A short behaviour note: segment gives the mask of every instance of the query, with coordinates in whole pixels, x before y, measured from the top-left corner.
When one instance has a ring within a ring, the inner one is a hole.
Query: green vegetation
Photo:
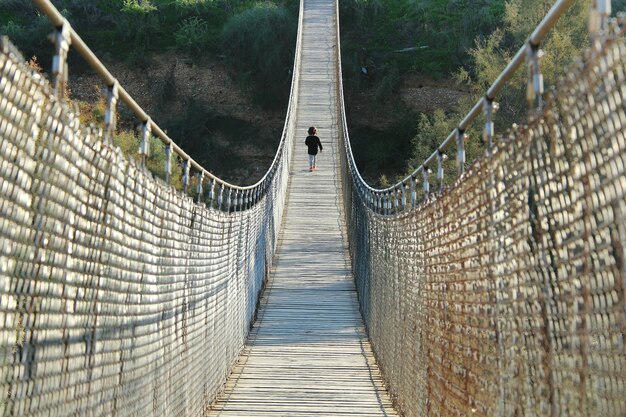
[[[129,156],[138,161],[142,160],[139,151],[140,141],[139,134],[126,123],[122,123],[122,125],[114,136],[113,141],[122,151],[124,155]],[[103,127],[106,108],[104,99],[102,98],[92,104],[84,101],[75,101],[80,111],[80,120],[83,125],[92,125],[95,127]],[[162,142],[156,136],[151,136],[150,141],[150,155],[146,162],[146,166],[151,173],[158,178],[165,179],[165,148]],[[182,169],[173,167],[170,181],[177,189],[182,189]]]
[[[404,176],[430,155],[498,75],[552,5],[553,0],[340,0],[343,76],[348,98],[366,90],[375,100],[396,102],[394,113],[403,115],[403,122],[391,122],[389,129],[364,128],[350,129],[358,165],[369,180],[385,177],[378,185]],[[199,61],[205,56],[224,57],[233,78],[250,90],[260,103],[268,107],[285,106],[289,88],[296,32],[298,0],[54,0],[57,6],[96,53],[142,66],[149,65],[152,54],[174,49]],[[221,137],[220,129],[238,128],[243,138],[256,138],[254,128],[222,119],[213,112],[192,100],[187,103],[185,114],[172,117],[164,116],[166,127],[182,138],[181,144],[195,159],[210,166],[239,163]],[[590,0],[577,0],[571,10],[550,34],[542,47],[547,52],[540,63],[547,88],[554,85],[570,61],[587,44],[586,25]],[[45,38],[51,26],[28,1],[4,0],[0,16],[0,33],[8,34],[28,57],[37,55],[40,63],[48,63],[53,50]],[[470,93],[457,110],[434,110],[427,115],[411,113],[398,99],[397,90],[401,81],[411,73],[437,80],[454,79]],[[501,107],[496,116],[496,129],[501,132],[515,122],[523,122],[526,117],[526,71],[522,68],[497,99]],[[467,145],[467,160],[471,161],[482,154],[484,147],[480,142],[481,128],[477,122]],[[157,87],[165,103],[176,93],[176,85],[167,80]],[[626,0],[613,0],[613,11],[626,10]],[[447,169],[454,170],[452,154]]]
[[[397,90],[402,79],[410,74],[419,74],[431,79],[450,79],[459,68],[470,67],[473,58],[467,53],[476,40],[484,38],[502,23],[505,10],[505,0],[348,0],[340,2],[343,74],[347,97],[352,96],[351,92],[370,91],[377,100],[387,100],[395,103],[392,112],[405,115],[408,120],[399,128],[399,124],[384,132],[364,129],[355,131],[351,128],[351,139],[367,145],[353,147],[357,164],[370,184],[380,186],[395,182],[421,163],[450,132],[437,136],[437,129],[432,130],[430,124],[441,125],[435,118],[443,118],[443,112],[430,116],[412,113],[397,97]],[[445,122],[451,126],[457,121]]]
[[[456,126],[466,113],[497,77],[554,3],[554,0],[400,0],[389,2],[378,0],[350,0],[341,3],[344,84],[348,90],[371,90],[377,99],[394,99],[398,84],[407,74],[416,73],[432,78],[454,79],[472,93],[454,110],[433,109],[433,114],[414,114],[413,132],[406,169],[391,173],[386,162],[387,156],[405,146],[388,143],[375,145],[378,137],[363,130],[361,140],[369,145],[354,149],[360,169],[365,170],[372,160],[382,161],[378,175],[384,174],[377,185],[382,186],[388,181],[392,183],[413,171],[428,157]],[[578,56],[588,42],[586,30],[590,0],[578,0],[550,34],[542,46],[546,53],[540,64],[547,89],[556,83],[574,57]],[[497,132],[505,130],[514,122],[523,123],[526,119],[526,71],[522,68],[497,99],[501,107],[495,118]],[[481,136],[481,126],[477,123],[468,131],[470,139],[466,146],[467,161],[472,162],[484,152]],[[454,155],[450,155],[446,167],[448,179],[455,169]],[[614,10],[624,10],[625,0],[614,2]],[[404,106],[399,102],[395,111],[406,112]]]
[[[436,77],[444,77],[452,73],[460,66],[468,63],[467,51],[477,36],[485,36],[500,24],[504,10],[504,0],[398,0],[394,1],[372,0],[349,0],[340,2],[340,16],[342,24],[342,48],[346,85],[360,89],[362,69],[367,68],[369,82],[386,84],[381,93],[391,94],[396,84],[389,81],[400,78],[394,72],[401,75],[410,72],[417,72]]]
[[[237,77],[254,86],[254,92],[257,100],[267,106],[286,103],[288,97],[291,80],[291,71],[293,66],[295,42],[297,30],[297,21],[287,7],[280,7],[272,3],[260,3],[230,19],[224,27],[223,36],[223,43],[227,62]]]
[[[196,62],[210,56],[214,59],[224,58],[234,78],[246,89],[250,89],[261,104],[268,107],[277,107],[286,105],[290,85],[297,26],[298,0],[111,0],[52,0],[56,6],[95,53],[102,59],[127,62],[139,69],[151,65],[153,54],[174,50]],[[219,114],[195,100],[187,101],[183,114],[168,113],[167,103],[176,98],[177,88],[173,74],[154,84],[158,104],[154,112],[163,128],[176,133],[176,141],[197,161],[217,173],[226,171],[239,164],[237,149],[251,142],[276,144],[279,136],[269,138],[260,134],[254,126]],[[0,34],[7,34],[22,51],[26,57],[37,56],[37,61],[48,69],[54,51],[46,37],[52,30],[50,22],[29,2],[22,0],[3,0],[3,5],[0,11]],[[120,131],[115,140],[128,155],[137,157],[138,140],[130,121],[121,121]],[[76,103],[82,108],[84,123],[102,124],[103,103]],[[162,176],[162,164],[154,161],[159,159],[162,145],[152,145],[153,155],[147,166],[157,175]],[[69,59],[73,74],[79,74],[86,66],[76,53],[71,53]],[[232,137],[241,138],[241,143],[232,143]]]
[[[414,134],[415,129],[411,115],[407,114],[405,118],[399,118],[397,122],[385,129],[361,128],[356,127],[349,130],[350,138],[355,160],[362,176],[369,183],[382,185],[381,176],[394,178],[405,169],[407,155],[411,154],[411,143],[405,140]]]
[[[263,88],[269,84],[273,88],[285,85],[284,78],[277,81],[267,79],[267,71],[278,70],[277,74],[288,73],[293,63],[293,54],[297,21],[297,2],[293,0],[279,0],[260,2],[256,0],[58,0],[53,3],[72,24],[74,28],[98,56],[107,55],[116,60],[121,60],[138,65],[150,65],[150,55],[174,48],[199,60],[205,55],[224,55],[233,64],[233,68],[244,73],[250,72],[250,64],[242,65],[240,51],[229,43],[234,40],[233,31],[243,31],[237,41],[253,43],[246,51],[253,53],[254,62],[261,67]],[[26,56],[38,55],[48,59],[53,52],[45,37],[51,30],[50,24],[33,5],[22,0],[3,0],[3,10],[0,14],[0,33],[6,33],[18,44]],[[254,77],[248,77],[253,82],[260,80]]]
[[[483,94],[522,45],[553,4],[551,0],[511,0],[506,3],[503,27],[497,29],[486,38],[477,40],[474,47],[469,50],[471,62],[467,69],[461,67],[457,72],[457,79],[472,89],[476,98]],[[587,27],[588,15],[591,0],[578,0],[550,33],[542,45],[545,55],[540,62],[541,71],[544,77],[546,91],[558,81],[574,58],[580,55],[582,50],[588,43]],[[515,122],[523,122],[526,117],[526,81],[527,73],[523,67],[497,97],[500,107],[496,120],[497,126],[500,130],[505,129]]]
[[[510,0],[506,2],[502,28],[495,29],[487,38],[478,38],[473,48],[468,51],[470,62],[466,67],[460,67],[455,74],[458,81],[468,86],[472,93],[459,109],[465,112],[481,97],[506,66],[554,3],[550,0]],[[578,0],[550,33],[541,47],[545,52],[540,64],[546,90],[555,85],[575,58],[581,55],[582,50],[588,43],[587,21],[591,0]],[[527,69],[522,67],[499,94],[496,100],[499,104],[499,109],[495,116],[496,132],[502,132],[508,129],[515,123],[522,124],[527,120],[528,106],[526,97],[527,77]],[[418,160],[423,160],[426,149],[431,149],[431,154],[465,115],[460,112],[451,112],[449,116],[437,111],[432,117],[421,117],[417,134],[413,139],[414,149],[412,166],[419,166]],[[482,126],[476,123],[468,132],[470,139],[466,144],[466,160],[470,163],[483,154],[486,146],[482,141]],[[454,175],[451,169],[447,176]]]
[[[378,99],[393,98],[399,82],[405,75],[416,72],[431,78],[453,78],[471,92],[456,111],[448,109],[447,115],[441,108],[428,115],[420,114],[414,115],[414,132],[406,168],[393,174],[383,166],[378,173],[386,176],[377,182],[381,187],[386,180],[392,183],[418,167],[450,133],[468,110],[498,76],[553,4],[554,0],[483,0],[479,1],[417,0],[401,0],[390,2],[375,0],[353,0],[342,3],[344,77],[347,88],[355,90],[370,89]],[[547,89],[556,83],[574,57],[578,56],[587,44],[587,23],[590,0],[578,0],[552,31],[542,46],[546,53],[540,63]],[[526,71],[523,67],[497,98],[501,108],[495,118],[496,130],[502,132],[515,122],[523,123],[527,118],[526,89]],[[366,137],[361,140],[369,145],[356,150],[358,163],[363,171],[373,159],[384,161],[394,152],[386,151],[385,156],[380,155],[386,148],[405,149],[400,145],[374,145],[378,138],[363,131]],[[480,123],[469,130],[470,139],[466,146],[467,161],[471,162],[484,153]],[[446,168],[449,178],[455,169],[454,155],[450,155]],[[406,112],[400,103],[395,111]]]

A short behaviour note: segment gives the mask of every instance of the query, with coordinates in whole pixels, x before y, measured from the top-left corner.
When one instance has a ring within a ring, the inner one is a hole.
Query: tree
[[[260,3],[254,7],[234,16],[226,22],[223,32],[223,46],[227,62],[231,68],[235,71],[241,80],[248,82],[253,86],[257,100],[268,105],[284,104],[288,95],[296,43],[297,20],[287,7],[276,5],[272,3]]]
[[[477,98],[483,95],[548,12],[553,4],[552,0],[510,0],[505,4],[504,27],[496,30],[484,39],[478,38],[469,53],[472,62],[467,69],[460,69],[457,75],[458,80],[468,85]],[[546,53],[541,60],[540,66],[546,88],[556,84],[574,58],[580,55],[584,47],[588,45],[587,22],[591,0],[577,0],[574,4],[550,32],[540,48]],[[522,122],[526,114],[526,82],[527,72],[520,69],[496,100],[501,104],[496,123],[501,129],[509,126],[514,122]]]
[[[504,25],[485,37],[476,38],[474,47],[469,50],[470,64],[465,68],[460,68],[457,73],[457,81],[467,85],[472,93],[472,98],[465,103],[461,110],[465,111],[482,97],[543,18],[553,4],[553,0],[510,0],[505,3]],[[556,84],[574,58],[581,55],[582,50],[588,43],[587,25],[588,15],[591,0],[577,0],[551,31],[541,47],[546,52],[540,63],[546,88]],[[460,113],[445,114],[441,112],[437,112],[431,117],[421,116],[418,127],[418,132],[413,141],[413,154],[410,166],[411,170],[416,168],[438,147],[464,116]],[[496,130],[501,132],[509,128],[514,123],[524,122],[527,113],[526,92],[526,82],[527,72],[524,67],[509,81],[506,88],[501,91],[496,99],[500,104],[500,109],[495,118]],[[475,131],[470,134],[470,140],[466,145],[466,159],[469,163],[482,154],[484,147],[476,137],[480,137],[480,127],[474,127]]]

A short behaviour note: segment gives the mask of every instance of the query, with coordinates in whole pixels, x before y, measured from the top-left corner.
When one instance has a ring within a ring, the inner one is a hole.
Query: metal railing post
[[[456,131],[457,153],[457,167],[458,177],[463,176],[465,168],[466,159],[465,148],[465,141],[467,137],[463,130],[457,128]]]
[[[197,194],[197,202],[200,203],[202,202],[203,192],[203,191],[204,172],[200,171],[197,175],[198,175],[198,183],[196,188]]]
[[[497,109],[498,104],[491,99],[486,96],[483,101],[483,110],[485,117],[485,124],[483,132],[483,137],[484,141],[487,145],[488,155],[490,156],[492,155],[493,147],[494,128],[493,115]]]
[[[224,189],[224,185],[223,182],[220,186],[220,189],[218,197],[218,207],[217,205],[218,210],[221,210],[222,208]]]
[[[389,192],[392,194],[393,208],[394,212],[397,213],[399,208],[398,188],[399,187],[394,186],[394,188]]]
[[[423,167],[422,169],[423,181],[423,188],[425,195],[425,196],[426,201],[429,197],[430,188],[429,179],[429,175],[430,171],[427,167]]]
[[[185,194],[188,192],[188,187],[190,178],[190,165],[189,160],[184,160],[183,163],[183,176],[182,180],[183,182],[183,186]]]
[[[105,115],[104,120],[105,126],[104,135],[104,139],[111,142],[116,129],[117,117],[117,113],[116,109],[119,96],[119,84],[116,79],[113,84],[107,87],[107,101]]]
[[[227,202],[226,207],[226,212],[230,212],[230,211],[232,204],[232,188],[229,187],[228,192]]]
[[[61,99],[65,98],[66,88],[68,77],[67,57],[71,43],[71,27],[69,23],[66,19],[63,19],[63,23],[51,36],[51,40],[55,46],[56,53],[53,57],[52,68],[52,72],[54,83],[54,94],[57,98]]]
[[[539,49],[539,45],[534,45],[528,42],[528,50],[527,54],[528,60],[527,98],[529,109],[533,109],[533,107],[538,110],[543,106],[543,99],[544,87],[543,76],[540,71],[539,60],[543,55],[543,51]]]
[[[439,189],[442,190],[444,186],[444,173],[443,162],[447,159],[447,155],[440,151],[438,151],[437,158],[437,179],[439,182]]]
[[[213,207],[215,198],[215,178],[212,178],[210,181],[209,194],[208,199],[209,197],[209,206],[212,207]]]
[[[607,35],[609,17],[612,11],[611,0],[595,0],[591,6],[589,21],[589,32],[592,37],[601,37]]]
[[[150,155],[150,147],[151,125],[151,121],[149,117],[147,120],[142,123],[142,137],[139,152],[141,156],[142,167],[146,166],[147,159]]]
[[[165,181],[170,184],[171,177],[172,165],[171,161],[172,155],[172,146],[173,145],[169,144],[165,146],[165,162],[164,160]]]

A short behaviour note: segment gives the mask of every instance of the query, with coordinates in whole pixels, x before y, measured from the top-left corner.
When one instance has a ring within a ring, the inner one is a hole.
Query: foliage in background
[[[399,174],[404,172],[407,156],[411,154],[411,143],[405,139],[410,137],[416,132],[411,115],[407,113],[404,117],[399,117],[397,122],[390,126],[383,129],[365,128],[350,128],[349,131],[351,144],[356,164],[363,178],[370,184],[382,186],[388,178],[395,181]]]
[[[153,54],[175,49],[198,61],[210,55],[240,64],[232,67],[238,78],[248,87],[252,87],[263,103],[275,106],[285,104],[290,82],[299,2],[295,0],[277,0],[261,2],[257,0],[53,0],[56,6],[90,47],[99,57],[126,62],[136,67],[149,66]],[[254,127],[240,121],[235,122],[191,101],[180,117],[155,110],[163,126],[177,132],[176,139],[191,156],[217,173],[225,170],[225,166],[238,164],[237,155],[226,138],[239,135],[243,141],[257,137]],[[36,56],[43,67],[49,70],[53,49],[46,37],[54,30],[48,19],[40,13],[32,3],[22,0],[0,0],[0,34],[7,34],[19,47],[26,57]],[[234,27],[248,9],[255,19],[243,19],[244,24],[255,23],[255,28],[240,27],[246,32],[243,42],[249,42],[248,56],[242,56],[240,48],[232,49],[228,43],[223,49],[223,29],[228,20]],[[174,98],[176,91],[175,79],[172,75],[155,84],[159,108],[166,108],[162,104]],[[102,103],[79,103],[84,107],[83,117],[86,124],[102,125]],[[130,145],[132,133],[122,132],[115,140],[132,156],[136,156],[138,144]],[[79,74],[87,66],[74,51],[69,57],[72,74]],[[266,142],[274,143],[278,139],[263,137]]]
[[[254,95],[258,101],[268,106],[274,106],[285,103],[288,96],[293,65],[297,26],[297,17],[286,7],[278,6],[272,3],[267,2],[258,4],[254,7],[234,16],[226,22],[223,32],[223,46],[227,61],[230,67],[240,80],[253,86]]]
[[[74,28],[94,51],[98,55],[107,54],[114,58],[133,63],[148,64],[150,54],[174,47],[193,54],[198,59],[205,53],[222,54],[221,35],[223,26],[229,18],[256,4],[256,0],[57,0],[53,3],[72,24]],[[7,32],[7,28],[25,36],[18,36],[20,47],[26,55],[41,55],[40,49],[47,44],[45,35],[53,29],[50,24],[38,11],[31,3],[23,0],[3,0],[2,12],[0,10],[0,32]],[[32,32],[38,29],[41,22],[45,28],[44,36],[29,36]]]
[[[458,108],[466,112],[485,92],[506,66],[553,4],[553,0],[510,0],[505,3],[504,26],[495,30],[489,36],[476,38],[474,47],[469,50],[470,63],[467,68],[461,67],[457,70],[456,79],[468,86],[473,93],[465,104]],[[541,71],[544,75],[546,89],[555,84],[575,57],[580,56],[582,49],[588,45],[587,25],[590,0],[577,0],[568,13],[564,16],[550,33],[542,46],[546,54],[540,62]],[[437,112],[431,117],[421,116],[418,126],[418,132],[413,141],[413,155],[410,169],[416,168],[429,156],[457,125],[464,116],[462,112],[447,114]],[[496,131],[502,132],[510,127],[514,123],[524,123],[527,117],[526,84],[527,71],[523,66],[499,94],[496,100],[501,106],[495,117]],[[480,139],[482,133],[478,130],[471,135],[466,147],[466,158],[469,163],[484,153],[484,147]]]
[[[397,89],[402,79],[409,74],[419,74],[431,79],[448,78],[461,66],[470,64],[471,58],[468,53],[475,39],[483,39],[502,24],[506,0],[346,0],[340,2],[340,8],[343,76],[348,98],[352,91],[371,91],[376,99],[393,101],[396,113],[408,113],[407,109],[398,98]],[[362,143],[362,147],[353,147],[357,164],[370,184],[379,187],[384,187],[404,177],[406,173],[419,165],[450,132],[440,135],[428,128],[428,123],[437,124],[437,116],[406,114],[410,121],[401,128],[395,126],[383,135],[374,131],[350,129],[352,140]],[[423,145],[427,133],[434,136]],[[410,141],[417,134],[417,139]]]
[[[408,173],[411,173],[422,165],[457,126],[459,121],[458,114],[447,115],[440,109],[435,111],[432,115],[420,114],[417,130],[418,132],[414,137],[412,141],[413,151],[412,156],[408,163]],[[481,138],[482,132],[474,129],[469,129],[466,133],[468,138],[465,142],[466,162],[466,168],[470,165],[484,152],[485,148]],[[450,184],[454,182],[457,177],[458,170],[456,160],[457,156],[456,154],[457,148],[455,142],[446,149],[447,161],[444,162],[444,180],[446,184]],[[436,170],[437,164],[436,162],[428,166],[434,173]]]
[[[206,49],[210,48],[212,43],[212,35],[209,29],[207,22],[197,16],[192,16],[181,23],[178,30],[174,33],[176,46],[181,50],[190,52],[199,53]]]
[[[471,88],[477,98],[485,92],[532,32],[553,4],[552,0],[511,0],[506,3],[503,28],[495,30],[487,39],[477,40],[475,45],[469,52],[472,62],[467,69],[460,69],[456,77]],[[546,89],[556,84],[574,58],[580,56],[581,52],[588,44],[587,25],[589,8],[592,0],[577,0],[569,11],[558,23],[541,46],[545,53],[540,63]],[[500,109],[496,117],[497,128],[505,129],[515,122],[523,122],[526,116],[526,83],[527,71],[522,67],[496,99],[500,104]]]
[[[155,136],[151,136],[150,141],[150,156],[146,162],[146,168],[156,177],[165,180],[165,147],[162,141]],[[141,156],[139,152],[140,141],[137,134],[131,130],[120,130],[113,138],[114,144],[120,148],[123,154],[134,159],[136,161],[141,161]],[[173,155],[172,160],[172,170],[170,179],[170,183],[178,190],[182,190],[182,165]]]
[[[431,78],[456,76],[474,95],[459,107],[465,112],[494,80],[554,2],[549,0],[340,0],[344,80],[347,90],[368,90],[379,100],[398,100],[395,94],[398,84],[407,74],[418,73]],[[284,100],[288,92],[295,40],[298,0],[53,0],[97,55],[105,54],[134,64],[149,65],[151,54],[173,47],[198,59],[207,54],[225,57],[234,76],[253,91],[262,104],[274,106]],[[408,121],[383,132],[370,129],[351,130],[357,161],[368,178],[395,178],[404,174],[408,155],[412,155],[408,163],[411,169],[418,166],[450,132],[463,115],[438,112],[429,116],[407,115]],[[2,0],[0,11],[0,33],[8,34],[28,57],[36,55],[44,68],[49,68],[52,49],[46,38],[52,26],[25,0]],[[587,14],[590,0],[577,0],[569,14],[562,19],[543,46],[547,54],[540,64],[548,87],[554,84],[566,65],[586,43]],[[215,158],[227,147],[205,121],[220,122],[195,103],[189,103],[186,114],[170,122],[169,129],[181,129],[183,139],[195,158],[211,164],[237,163],[229,158]],[[501,107],[495,118],[499,132],[525,118],[525,83],[526,71],[522,69],[498,97]],[[468,161],[481,154],[480,127],[468,143]],[[160,87],[164,99],[175,93],[175,86],[165,83]],[[614,12],[626,10],[626,0],[612,0]],[[242,137],[255,137],[245,127]],[[414,137],[411,145],[406,138]]]
[[[340,3],[342,48],[345,83],[348,88],[363,89],[363,84],[375,86],[377,96],[390,96],[398,82],[389,82],[409,72],[417,72],[433,77],[444,77],[454,72],[460,66],[468,63],[467,50],[478,36],[485,36],[501,23],[505,0],[399,0],[393,1],[371,0],[345,0]]]
[[[79,101],[70,101],[77,105],[80,111],[80,118],[81,124],[86,126],[101,127],[104,125],[104,120],[106,109],[105,99],[101,96],[97,101],[93,102]],[[141,156],[139,152],[140,139],[138,134],[139,133],[122,123],[113,137],[113,143],[122,150],[123,154],[137,161],[141,161]],[[146,166],[151,173],[158,178],[165,179],[165,148],[163,143],[157,137],[153,136],[150,139],[150,156],[147,160]],[[170,183],[178,189],[182,189],[182,169],[174,163]]]

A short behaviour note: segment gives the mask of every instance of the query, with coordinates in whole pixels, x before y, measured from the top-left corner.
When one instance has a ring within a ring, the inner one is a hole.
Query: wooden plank
[[[259,316],[241,356],[221,395],[208,415],[229,417],[240,416],[396,416],[376,365],[360,314],[350,266],[340,190],[339,167],[339,145],[337,138],[334,53],[335,35],[335,2],[331,0],[305,0],[302,66],[296,124],[297,128],[289,194],[274,268],[269,285],[261,301]],[[316,125],[324,150],[318,157],[318,171],[310,172],[304,140],[310,125]]]

